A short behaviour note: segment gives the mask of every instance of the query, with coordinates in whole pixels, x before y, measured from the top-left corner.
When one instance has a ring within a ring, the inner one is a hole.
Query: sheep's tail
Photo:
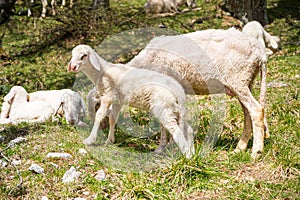
[[[259,101],[262,107],[263,107],[264,125],[265,133],[265,137],[268,138],[269,136],[269,132],[266,117],[266,113],[265,109],[266,103],[266,96],[267,84],[266,80],[267,72],[267,68],[266,61],[264,61],[263,63],[262,61],[260,73],[261,73],[261,82],[260,97]]]

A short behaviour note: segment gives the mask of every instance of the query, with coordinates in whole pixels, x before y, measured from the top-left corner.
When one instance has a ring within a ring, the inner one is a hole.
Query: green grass
[[[5,148],[9,141],[19,136],[27,137],[27,141],[1,152],[11,160],[21,160],[21,164],[16,166],[23,180],[22,187],[16,188],[19,182],[16,169],[11,165],[0,169],[0,199],[40,199],[45,195],[50,199],[71,199],[77,197],[89,199],[298,199],[300,195],[300,113],[299,88],[300,84],[299,15],[295,15],[298,4],[293,1],[287,1],[283,6],[282,1],[273,0],[268,2],[269,24],[266,30],[275,35],[279,35],[282,41],[282,50],[268,59],[268,82],[281,82],[287,84],[287,87],[267,88],[267,115],[270,131],[270,138],[266,139],[264,152],[260,159],[253,161],[250,156],[251,149],[237,154],[231,154],[242,132],[243,124],[243,115],[238,101],[234,98],[225,97],[226,113],[222,133],[214,148],[206,157],[200,156],[205,138],[211,127],[211,115],[215,108],[210,96],[189,100],[190,124],[197,133],[195,139],[196,155],[188,161],[179,155],[176,146],[168,147],[170,157],[160,156],[153,153],[158,144],[159,131],[154,118],[134,109],[125,109],[120,119],[125,124],[119,123],[116,133],[116,144],[106,147],[100,145],[85,147],[81,141],[90,133],[90,127],[84,130],[66,125],[63,120],[35,125],[23,123],[17,126],[6,127],[0,134],[4,138],[0,143],[0,150]],[[112,61],[124,63],[136,54],[147,42],[139,38],[134,51],[124,51],[127,47],[122,37],[115,37],[117,33],[126,34],[132,30],[136,30],[163,25],[175,32],[183,33],[210,28],[228,28],[238,23],[234,20],[220,15],[217,6],[219,1],[197,1],[202,10],[166,17],[148,17],[142,12],[144,1],[123,1],[111,0],[112,10],[105,11],[80,10],[60,12],[57,17],[48,17],[44,19],[27,18],[26,16],[13,16],[3,40],[4,53],[0,65],[0,101],[13,85],[22,85],[28,92],[45,89],[80,88],[89,85],[88,81],[66,71],[72,48],[79,43],[86,43],[99,48],[98,51]],[[83,173],[75,183],[65,184],[61,181],[63,174],[72,166]],[[65,159],[46,159],[47,152],[69,152],[73,158]],[[36,174],[28,170],[29,166],[35,162],[45,169],[45,174]],[[99,169],[105,170],[106,177],[105,181],[96,181],[95,176]],[[109,57],[113,50],[120,50],[127,53],[116,57]],[[86,155],[82,155],[77,151],[81,148],[85,148],[90,152]],[[151,32],[142,33],[150,39],[154,36]],[[258,95],[258,80],[254,87],[254,93]],[[100,133],[104,139],[109,131],[105,130]],[[142,132],[149,133],[148,137],[140,137]],[[71,26],[77,20],[81,20],[78,26]],[[123,40],[124,46],[116,46]],[[137,125],[141,126],[137,129],[131,129]],[[35,22],[37,29],[32,29]],[[75,8],[82,2],[78,1]],[[0,160],[6,160],[1,155]],[[249,148],[253,144],[250,140]]]

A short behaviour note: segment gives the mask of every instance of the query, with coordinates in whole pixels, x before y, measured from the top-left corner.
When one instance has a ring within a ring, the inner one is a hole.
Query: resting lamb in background
[[[264,29],[261,24],[257,21],[252,21],[248,23],[243,27],[242,32],[254,37],[255,38],[265,47],[271,50],[272,51],[267,51],[267,55],[271,55],[275,53],[279,50],[279,46],[280,40],[278,36],[272,36],[267,32]]]
[[[55,115],[59,115],[66,118],[66,122],[72,125],[77,124],[80,122],[80,116],[85,115],[85,107],[84,102],[82,98],[77,92],[73,91],[70,89],[63,89],[61,90],[49,90],[37,91],[29,94],[29,101],[44,101],[50,104],[55,111]]]
[[[169,131],[180,150],[188,159],[194,154],[193,133],[191,127],[187,124],[185,119],[186,111],[185,102],[186,98],[182,86],[172,78],[156,72],[144,69],[138,69],[119,64],[113,64],[104,60],[90,47],[86,45],[77,45],[72,52],[72,58],[69,64],[68,71],[78,72],[80,69],[89,78],[96,87],[101,97],[101,104],[96,114],[94,125],[91,134],[83,143],[90,145],[96,142],[100,122],[104,119],[111,105],[112,107],[112,112],[110,115],[110,129],[107,143],[114,142],[114,128],[118,118],[122,105],[127,105],[139,108],[145,110],[150,110],[159,120],[163,127]]]
[[[162,36],[152,39],[148,45],[135,57],[127,64],[129,66],[154,70],[170,76],[180,82],[188,94],[205,95],[210,94],[225,93],[232,96],[236,96],[241,104],[244,112],[244,129],[235,151],[245,150],[251,136],[252,128],[254,138],[252,152],[252,157],[257,157],[259,153],[263,151],[264,143],[264,130],[268,136],[267,124],[264,121],[264,114],[266,90],[266,66],[267,58],[263,46],[255,39],[233,28],[228,30],[211,30],[199,31],[181,35],[173,36]],[[251,92],[251,86],[256,76],[260,72],[262,77],[261,82],[260,101],[258,102],[253,96]]]
[[[9,113],[9,118],[1,119],[1,124],[4,124],[9,123],[16,124],[21,122],[38,123],[43,122],[50,118],[54,115],[55,112],[51,105],[46,102],[42,101],[28,102],[27,100],[28,94],[24,88],[20,86],[13,86],[9,92],[4,98],[4,102],[6,102],[10,104]]]
[[[194,8],[196,5],[196,0],[148,0],[146,4],[144,6],[146,14],[150,14],[169,13],[177,13],[178,11],[179,6],[180,6],[186,3],[188,6]]]

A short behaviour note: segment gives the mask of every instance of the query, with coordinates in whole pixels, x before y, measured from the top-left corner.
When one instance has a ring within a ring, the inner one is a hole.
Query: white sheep
[[[248,23],[243,27],[242,32],[254,37],[255,38],[265,47],[271,50],[273,52],[267,51],[268,56],[269,55],[273,55],[272,54],[277,52],[279,49],[280,38],[277,36],[273,36],[266,32],[262,26],[258,21],[252,21]]]
[[[66,122],[72,125],[77,124],[80,122],[80,117],[81,115],[85,115],[85,107],[84,102],[82,98],[77,92],[73,91],[70,89],[64,89],[60,90],[49,90],[37,91],[29,94],[29,101],[44,101],[50,104],[55,111],[55,115],[59,115],[66,118]]]
[[[80,69],[89,78],[96,87],[101,97],[101,104],[96,114],[94,125],[90,136],[83,142],[89,145],[96,142],[99,125],[106,115],[111,105],[112,111],[110,115],[110,129],[107,143],[114,143],[114,128],[118,118],[122,105],[126,104],[135,107],[145,110],[150,110],[159,120],[163,127],[169,131],[180,150],[188,159],[194,154],[193,133],[191,128],[186,122],[185,116],[186,112],[185,101],[185,94],[181,85],[173,79],[157,72],[144,69],[138,69],[119,64],[113,64],[104,60],[90,47],[86,45],[77,45],[72,51],[72,58],[69,64],[68,71],[78,72]]]
[[[146,4],[144,6],[146,14],[150,14],[169,13],[177,13],[178,11],[179,6],[183,5],[185,3],[190,7],[195,7],[196,5],[196,0],[148,0]]]
[[[48,4],[48,0],[41,0],[42,4],[42,8],[41,17],[44,18],[46,17],[46,15]],[[25,0],[25,4],[28,8],[28,16],[31,16],[32,14],[31,10],[30,7],[31,9],[33,2],[34,4],[34,0]],[[51,0],[50,5],[51,3],[51,7],[52,15],[56,15],[56,13],[55,8],[57,4],[57,0]],[[61,7],[61,8],[65,7],[66,4],[66,0],[62,0]],[[73,0],[70,0],[70,2],[69,7],[72,8],[73,6]]]
[[[204,30],[176,36],[162,36],[152,39],[148,45],[135,57],[127,64],[129,66],[154,70],[170,76],[180,82],[188,94],[205,95],[210,94],[225,93],[232,96],[236,96],[241,104],[244,112],[244,129],[235,151],[246,150],[251,134],[253,128],[253,140],[252,157],[256,157],[263,151],[264,141],[264,130],[268,137],[268,132],[266,120],[264,122],[264,113],[266,93],[266,66],[267,58],[263,46],[254,38],[232,28],[228,30]],[[260,101],[258,102],[253,96],[251,92],[251,84],[259,71],[262,77],[261,82]]]
[[[13,86],[9,92],[4,98],[4,102],[6,102],[10,105],[9,118],[4,119],[5,122],[9,122],[15,124],[22,122],[37,123],[43,122],[52,117],[55,111],[54,110],[51,106],[51,105],[43,101],[28,102],[27,100],[28,94],[24,88],[20,86]]]

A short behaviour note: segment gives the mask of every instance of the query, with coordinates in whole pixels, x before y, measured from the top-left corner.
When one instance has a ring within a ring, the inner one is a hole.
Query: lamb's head
[[[83,100],[80,95],[76,92],[72,91],[67,91],[61,98],[62,107],[67,123],[74,125],[74,124],[78,124],[80,120],[80,116],[85,114],[86,113],[84,104]]]
[[[9,92],[4,98],[4,101],[10,103],[8,104],[12,104],[12,103],[16,97],[17,95],[18,101],[22,101],[23,102],[27,101],[27,98],[28,94],[24,88],[20,86],[13,86]]]
[[[68,71],[78,72],[79,71],[88,67],[92,67],[91,66],[99,70],[99,64],[97,61],[97,54],[90,46],[86,45],[77,45],[72,51],[72,57],[70,63],[69,61]]]

